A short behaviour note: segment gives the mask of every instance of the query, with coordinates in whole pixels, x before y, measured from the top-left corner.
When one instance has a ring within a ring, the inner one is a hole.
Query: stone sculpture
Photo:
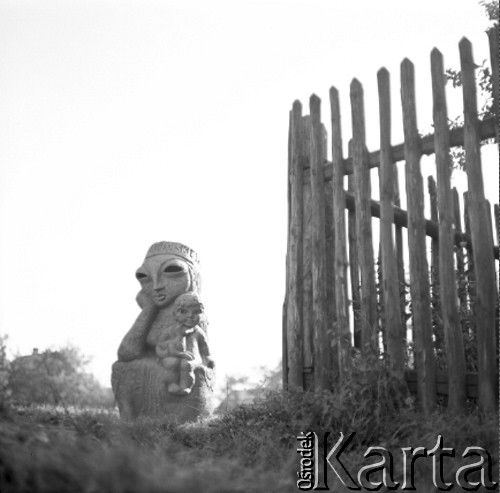
[[[137,270],[136,275],[141,287],[136,299],[141,311],[132,327],[123,338],[118,350],[118,361],[112,365],[112,386],[122,419],[132,420],[141,416],[154,417],[168,417],[178,422],[194,421],[201,417],[210,415],[213,409],[212,386],[214,362],[211,358],[206,333],[207,322],[199,296],[200,286],[199,260],[196,252],[181,243],[169,242],[158,242],[149,248],[142,266]]]
[[[200,321],[200,316],[203,312],[203,306],[196,293],[187,293],[179,296],[174,303],[174,318],[176,322],[171,329],[162,333],[156,346],[156,353],[165,369],[171,373],[168,378],[169,383],[168,392],[179,395],[186,395],[190,393],[195,381],[194,369],[202,364],[211,369],[215,366],[211,357],[205,333],[198,325]],[[197,353],[201,358],[197,359]]]

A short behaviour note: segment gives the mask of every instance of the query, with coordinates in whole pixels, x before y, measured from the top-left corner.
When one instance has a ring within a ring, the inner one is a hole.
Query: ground
[[[339,432],[357,432],[351,448],[343,455],[342,461],[348,469],[358,470],[368,445],[384,446],[395,455],[395,479],[401,478],[400,446],[419,446],[434,447],[438,433],[444,437],[444,446],[457,449],[457,458],[446,460],[444,472],[446,478],[452,478],[462,460],[461,453],[469,445],[483,446],[492,456],[494,480],[498,478],[498,416],[480,416],[473,412],[466,416],[449,415],[443,408],[430,417],[421,416],[411,399],[400,400],[401,406],[390,411],[385,403],[359,401],[354,409],[352,397],[311,394],[288,394],[274,391],[261,401],[196,424],[178,426],[165,420],[157,421],[144,420],[131,424],[121,422],[115,410],[94,410],[39,407],[8,407],[3,410],[0,422],[0,489],[1,493],[20,492],[110,492],[114,493],[131,492],[298,492],[296,483],[300,457],[297,452],[297,435],[302,431],[315,431],[320,437],[327,430],[337,438]],[[423,461],[416,469],[415,483],[418,491],[436,491],[432,484],[432,463]],[[331,472],[328,481],[331,491],[348,491]]]

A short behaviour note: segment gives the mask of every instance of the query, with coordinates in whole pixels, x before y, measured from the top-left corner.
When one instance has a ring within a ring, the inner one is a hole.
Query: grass
[[[261,485],[272,485],[271,491],[289,491],[293,484],[293,475],[281,462],[284,450],[278,450],[274,463],[266,463],[249,451],[261,441],[263,446],[266,440],[256,428],[243,430],[242,423],[238,424],[239,430],[227,426],[227,419],[221,418],[198,424],[175,426],[166,421],[142,420],[132,424],[122,423],[115,413],[99,411],[69,412],[45,408],[12,409],[8,416],[4,416],[0,425],[0,489],[1,493],[16,492],[209,492],[263,491]],[[293,457],[293,449],[288,456]]]
[[[6,408],[0,418],[0,489],[1,493],[22,492],[120,493],[137,492],[221,493],[228,492],[297,492],[296,476],[299,466],[296,435],[302,431],[331,432],[335,440],[341,430],[346,434],[356,430],[356,436],[351,446],[341,458],[347,469],[357,471],[364,461],[363,454],[369,445],[385,446],[395,456],[396,480],[401,479],[400,447],[434,446],[438,435],[443,435],[445,447],[454,447],[457,451],[457,458],[446,458],[445,477],[452,478],[459,465],[463,463],[462,452],[469,445],[482,446],[490,452],[494,461],[494,478],[498,478],[498,416],[482,416],[473,413],[466,416],[452,415],[441,409],[429,417],[422,416],[416,409],[411,398],[385,378],[347,384],[334,394],[291,393],[277,392],[269,393],[265,399],[199,423],[177,426],[166,420],[142,420],[129,424],[121,422],[115,411],[28,407]],[[435,491],[431,481],[432,462],[421,461],[416,472],[417,491]],[[328,482],[332,491],[351,491],[341,485],[332,472]]]

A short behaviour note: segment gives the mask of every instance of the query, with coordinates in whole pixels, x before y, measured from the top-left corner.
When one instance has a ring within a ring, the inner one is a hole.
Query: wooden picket
[[[437,185],[439,224],[438,256],[439,260],[438,279],[441,317],[443,325],[447,355],[448,382],[449,396],[449,407],[457,411],[464,410],[466,401],[465,372],[465,358],[462,334],[459,330],[460,324],[456,289],[456,279],[453,254],[453,225],[454,221],[453,202],[450,180],[451,169],[449,141],[448,119],[446,106],[444,64],[442,55],[438,50],[434,49],[431,54],[431,64],[433,99],[433,113],[437,177]]]
[[[385,311],[385,324],[388,356],[392,360],[395,369],[402,372],[404,368],[404,354],[401,334],[402,320],[399,288],[398,261],[393,231],[394,213],[393,209],[395,190],[394,181],[395,175],[394,171],[395,165],[392,158],[391,147],[391,115],[390,92],[390,75],[386,69],[381,69],[378,73],[378,86],[380,106],[379,116],[380,122],[380,167],[379,171],[380,203],[380,234],[382,273],[384,287],[383,292]]]
[[[460,41],[460,54],[463,88],[464,114],[464,146],[466,154],[469,204],[469,213],[476,282],[476,324],[478,347],[478,374],[480,402],[485,410],[491,411],[495,410],[498,393],[495,383],[495,311],[495,273],[494,259],[491,254],[492,245],[488,240],[490,227],[486,207],[481,163],[480,144],[481,137],[478,126],[475,69],[471,43],[465,38]]]

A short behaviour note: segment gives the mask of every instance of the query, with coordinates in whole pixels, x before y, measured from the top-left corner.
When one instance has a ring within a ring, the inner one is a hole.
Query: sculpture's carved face
[[[156,255],[146,259],[141,267],[136,271],[136,277],[141,284],[143,293],[152,300],[154,304],[161,308],[170,305],[179,295],[188,291],[191,285],[191,277],[188,265],[185,261],[178,257],[166,254],[164,255]]]
[[[204,312],[198,303],[194,303],[187,305],[183,305],[175,309],[175,319],[184,326],[187,327],[192,328],[199,324],[201,315]]]

